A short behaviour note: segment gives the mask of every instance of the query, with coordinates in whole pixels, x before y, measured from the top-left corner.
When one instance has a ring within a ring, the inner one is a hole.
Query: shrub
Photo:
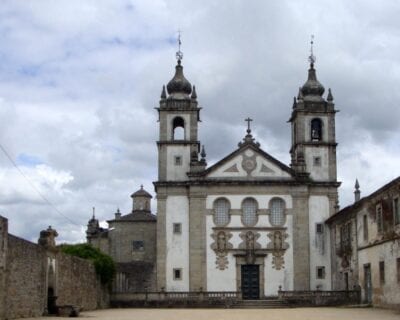
[[[95,248],[88,244],[84,243],[85,244],[74,244],[72,245],[64,244],[60,246],[62,252],[64,253],[93,261],[95,268],[96,272],[100,277],[101,282],[104,284],[110,284],[114,277],[116,270],[115,263],[111,257],[101,252],[99,249]]]

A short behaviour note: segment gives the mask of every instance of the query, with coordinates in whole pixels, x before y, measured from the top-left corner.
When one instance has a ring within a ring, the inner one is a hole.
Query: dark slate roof
[[[141,189],[140,189],[132,194],[131,197],[143,196],[146,197],[152,198],[152,195],[145,190],[144,190],[142,186]]]
[[[331,223],[335,220],[345,216],[353,212],[357,209],[361,207],[365,202],[369,201],[381,193],[387,190],[398,183],[400,183],[400,176],[399,176],[375,191],[369,195],[362,198],[358,201],[342,209],[330,217],[324,222],[329,223],[327,224]]]
[[[167,88],[168,94],[172,95],[175,93],[183,93],[189,95],[192,91],[192,87],[190,83],[184,76],[183,72],[183,68],[179,59],[178,62],[174,77],[171,79],[167,85]]]
[[[106,221],[109,222],[133,222],[131,221],[138,222],[157,221],[157,217],[151,213],[147,211],[140,211],[138,210],[131,213],[124,215],[119,219],[114,219]]]

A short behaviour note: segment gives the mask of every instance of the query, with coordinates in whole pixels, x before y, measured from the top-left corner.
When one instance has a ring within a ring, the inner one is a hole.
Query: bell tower
[[[157,109],[159,113],[159,139],[157,143],[158,147],[158,181],[183,181],[189,179],[187,173],[191,171],[191,167],[197,167],[199,162],[198,157],[200,150],[200,143],[198,140],[198,123],[200,120],[200,108],[198,106],[196,90],[184,76],[182,62],[183,55],[180,49],[180,39],[179,42],[179,50],[176,54],[177,60],[174,77],[170,80],[166,87],[163,85],[161,96],[160,105]]]
[[[326,182],[337,182],[336,152],[335,125],[335,115],[337,111],[334,107],[333,98],[330,88],[328,92],[326,99],[323,96],[325,90],[321,83],[317,80],[316,71],[314,67],[316,59],[313,53],[313,41],[311,41],[311,53],[309,58],[310,66],[308,73],[308,78],[304,85],[299,89],[298,96],[294,98],[293,109],[292,114],[290,119],[292,131],[292,144],[290,152],[291,156],[291,165],[298,175],[308,176],[315,181]]]

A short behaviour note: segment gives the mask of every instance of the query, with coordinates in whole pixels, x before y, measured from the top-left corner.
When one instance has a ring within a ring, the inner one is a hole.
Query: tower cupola
[[[139,211],[145,211],[150,212],[151,210],[150,204],[152,196],[145,190],[144,189],[142,184],[141,188],[137,191],[131,195],[131,197],[133,201],[133,207],[132,212]]]
[[[308,78],[304,85],[302,86],[301,91],[304,100],[313,99],[319,100],[323,100],[322,96],[325,90],[325,89],[322,84],[318,81],[316,75],[316,71],[314,67],[314,62],[310,63],[310,68],[308,71]]]
[[[183,67],[181,64],[181,60],[178,60],[178,63],[175,68],[175,74],[173,78],[171,79],[167,85],[167,91],[169,95],[169,97],[173,98],[178,99],[188,98],[192,91],[192,87],[190,83],[185,77],[183,73]]]
[[[329,89],[326,99],[323,96],[325,90],[324,86],[317,80],[316,71],[314,67],[316,59],[313,53],[313,36],[311,42],[311,48],[309,58],[309,67],[307,80],[300,89],[297,98],[292,105],[292,115],[289,121],[292,123],[292,147],[290,152],[292,160],[291,165],[298,175],[302,177],[308,177],[316,181],[326,181],[337,183],[336,160],[335,119],[336,112],[331,90]]]
[[[204,170],[206,164],[205,160],[201,162],[198,158],[200,151],[200,141],[198,141],[198,122],[200,122],[200,112],[201,108],[198,105],[196,88],[184,77],[182,64],[183,54],[181,51],[181,42],[179,33],[178,40],[178,50],[176,53],[177,64],[175,68],[175,75],[161,91],[160,107],[157,109],[159,113],[159,141],[157,141],[159,156],[159,170],[158,172],[160,181],[183,181],[189,179],[187,174]]]

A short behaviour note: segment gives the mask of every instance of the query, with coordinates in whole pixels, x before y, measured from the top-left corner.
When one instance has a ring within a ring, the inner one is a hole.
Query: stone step
[[[269,299],[267,300],[245,300],[235,301],[233,305],[231,305],[231,308],[284,308],[289,307],[287,303],[284,301],[276,299]]]

